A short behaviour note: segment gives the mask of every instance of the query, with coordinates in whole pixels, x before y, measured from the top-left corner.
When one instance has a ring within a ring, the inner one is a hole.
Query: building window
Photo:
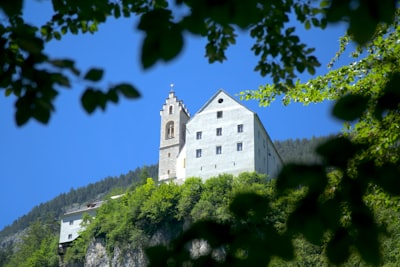
[[[222,154],[222,147],[221,146],[217,146],[216,149],[216,154]]]
[[[198,140],[202,139],[202,133],[203,132],[199,131],[197,132],[196,133],[196,139]]]
[[[170,170],[168,170],[167,172],[168,176],[170,174]]]
[[[217,111],[217,118],[222,118],[223,116],[223,111]]]
[[[174,138],[174,123],[175,122],[171,121],[167,123],[166,128],[166,139],[169,139]]]
[[[222,128],[217,128],[216,130],[216,134],[217,136],[221,136],[222,134]]]
[[[169,106],[169,114],[173,114],[173,106],[171,106],[173,105]]]
[[[243,146],[242,142],[238,143],[237,144],[237,151],[242,151],[243,150]]]
[[[70,222],[69,220],[69,225],[73,225],[73,221],[74,222],[72,219]]]
[[[218,99],[218,103],[221,103],[219,104],[223,103],[224,99],[223,101],[223,98],[219,98],[221,99]]]
[[[200,149],[196,149],[196,158],[200,158],[202,155],[202,150]]]
[[[68,239],[72,239],[72,234],[68,234]]]
[[[237,124],[237,132],[239,133],[243,132],[243,124],[239,124],[238,126]]]

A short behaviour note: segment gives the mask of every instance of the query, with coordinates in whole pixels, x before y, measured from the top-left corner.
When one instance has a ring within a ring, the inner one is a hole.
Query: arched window
[[[174,123],[175,122],[171,121],[167,123],[166,126],[166,139],[174,138]]]
[[[173,114],[173,106],[171,106],[173,105],[169,106],[169,114]]]

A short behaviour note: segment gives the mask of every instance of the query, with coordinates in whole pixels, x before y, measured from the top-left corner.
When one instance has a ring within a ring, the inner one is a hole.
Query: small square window
[[[243,124],[239,124],[238,126],[237,124],[237,132],[239,133],[243,132]]]
[[[223,116],[223,111],[217,111],[217,118],[222,118]]]
[[[200,158],[202,155],[202,150],[200,149],[196,149],[196,158]]]
[[[216,134],[217,136],[221,136],[222,134],[222,128],[217,128],[216,130]]]
[[[72,234],[68,234],[68,239],[72,239]]]
[[[216,149],[216,154],[222,154],[222,147],[221,146],[217,146]]]
[[[243,150],[243,146],[242,142],[238,143],[237,144],[237,151],[242,151]]]
[[[197,140],[202,139],[202,133],[203,132],[199,131],[197,132],[196,133],[196,138]]]

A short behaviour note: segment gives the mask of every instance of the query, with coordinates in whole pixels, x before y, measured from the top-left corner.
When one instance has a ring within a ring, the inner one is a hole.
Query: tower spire
[[[170,83],[170,93],[174,93],[174,84],[172,83]]]

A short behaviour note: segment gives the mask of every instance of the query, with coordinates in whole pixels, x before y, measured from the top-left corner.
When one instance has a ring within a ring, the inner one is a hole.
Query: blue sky
[[[62,91],[55,102],[56,110],[47,126],[33,121],[22,127],[16,127],[14,120],[14,98],[1,96],[0,101],[0,149],[0,178],[2,182],[0,189],[0,229],[27,213],[35,206],[50,200],[59,194],[100,180],[109,176],[118,176],[143,165],[158,163],[159,132],[160,122],[159,112],[168,95],[171,82],[175,85],[175,93],[183,101],[193,115],[218,89],[222,88],[233,96],[246,89],[254,89],[269,82],[269,77],[262,77],[253,70],[257,60],[250,50],[252,40],[244,36],[239,36],[237,44],[229,49],[227,53],[228,60],[222,64],[218,63],[210,65],[204,55],[205,40],[192,37],[186,39],[184,50],[177,59],[167,64],[159,63],[149,70],[143,70],[139,62],[140,44],[143,37],[136,29],[136,20],[132,19],[111,20],[100,26],[99,32],[93,35],[67,35],[60,41],[53,41],[48,44],[47,53],[56,58],[70,58],[76,60],[77,67],[84,70],[94,67],[105,68],[104,85],[128,82],[136,86],[143,94],[139,100],[122,100],[116,105],[109,105],[105,112],[97,111],[92,115],[87,115],[80,105],[80,97],[83,91],[83,82],[75,80],[71,89]],[[313,104],[305,107],[300,104],[292,104],[285,107],[278,101],[266,108],[258,107],[258,103],[253,101],[242,102],[247,107],[258,113],[272,140],[284,140],[290,138],[307,138],[335,133],[341,130],[342,124],[330,117],[331,103]],[[299,34],[308,43],[317,48],[317,55],[322,64],[318,74],[326,73],[326,64],[338,49],[338,37],[344,32],[344,27],[336,27],[323,31],[312,30],[306,31],[298,27]],[[38,24],[45,22],[52,11],[47,1],[26,1],[27,19],[32,22]],[[303,76],[303,81],[309,77]]]

